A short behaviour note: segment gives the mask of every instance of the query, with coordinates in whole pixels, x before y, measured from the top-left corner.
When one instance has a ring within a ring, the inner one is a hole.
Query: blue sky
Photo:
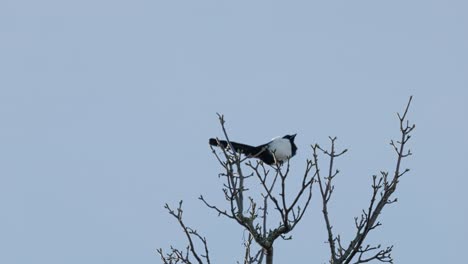
[[[353,231],[353,219],[367,204],[372,174],[393,169],[394,157],[389,141],[399,136],[396,112],[402,110],[411,94],[415,98],[408,117],[417,125],[410,147],[415,154],[403,164],[412,171],[404,177],[396,194],[400,202],[387,208],[382,215],[383,226],[371,235],[369,241],[394,246],[395,263],[450,263],[459,261],[459,255],[466,247],[468,212],[465,195],[467,134],[468,65],[467,2],[461,1],[172,1],[6,1],[0,3],[0,223],[0,262],[12,264],[43,263],[158,263],[156,248],[185,245],[183,234],[162,207],[167,202],[174,205],[183,198],[186,221],[207,236],[215,263],[233,263],[241,258],[243,232],[236,224],[218,217],[195,199],[201,194],[217,204],[223,203],[217,163],[208,146],[208,138],[222,135],[215,113],[224,113],[232,140],[253,144],[263,143],[275,136],[297,133],[298,154],[292,162],[293,169],[300,175],[313,143],[327,144],[328,136],[339,136],[338,145],[350,150],[337,164],[341,169],[330,210],[336,229],[349,239]],[[320,211],[317,191],[309,211],[294,233],[292,241],[278,241],[275,252],[276,263],[298,262],[325,263],[329,257],[324,226]]]

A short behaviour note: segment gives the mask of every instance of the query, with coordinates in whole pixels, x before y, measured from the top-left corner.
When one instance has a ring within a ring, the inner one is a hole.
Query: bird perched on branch
[[[289,158],[293,157],[297,151],[297,147],[294,142],[296,134],[292,135],[286,135],[283,137],[278,137],[273,139],[268,143],[257,146],[252,146],[244,144],[231,141],[229,143],[224,140],[218,140],[214,138],[209,138],[209,144],[213,146],[218,146],[224,148],[230,148],[230,144],[234,150],[234,151],[239,152],[249,157],[253,158],[257,158],[261,160],[265,163],[271,165],[275,163],[275,158],[278,163],[281,164]]]

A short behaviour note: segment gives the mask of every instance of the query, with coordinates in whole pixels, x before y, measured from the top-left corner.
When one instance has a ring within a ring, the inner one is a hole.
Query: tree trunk
[[[269,249],[265,249],[266,259],[266,264],[273,264],[273,247],[272,245]]]

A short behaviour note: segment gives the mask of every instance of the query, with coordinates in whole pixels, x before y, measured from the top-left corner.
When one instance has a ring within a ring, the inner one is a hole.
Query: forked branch
[[[331,254],[330,261],[331,264],[365,263],[374,260],[384,262],[393,263],[393,259],[391,256],[392,246],[382,249],[380,245],[376,246],[362,245],[370,232],[381,225],[378,218],[381,214],[384,207],[397,201],[392,195],[395,191],[401,177],[409,171],[409,169],[401,169],[402,160],[412,154],[410,150],[406,151],[406,145],[411,137],[410,133],[414,130],[415,124],[410,125],[406,117],[412,100],[411,96],[402,115],[398,114],[401,137],[399,141],[395,142],[392,140],[390,144],[397,153],[395,169],[392,177],[390,178],[388,173],[384,171],[380,172],[380,176],[374,175],[372,179],[372,192],[368,208],[362,211],[360,217],[355,217],[356,234],[347,247],[343,246],[339,235],[335,236],[332,229],[333,227],[329,215],[328,204],[334,189],[332,181],[339,172],[333,169],[335,158],[346,152],[346,150],[338,154],[335,153],[335,142],[336,138],[330,138],[331,142],[331,150],[325,150],[316,145],[312,146],[314,155],[314,162],[318,164],[318,149],[329,158],[329,168],[327,177],[322,177],[318,171],[317,176],[322,198],[322,211],[328,234],[328,242]]]
[[[206,238],[202,236],[195,230],[185,225],[182,217],[183,213],[182,206],[182,201],[180,201],[177,209],[175,210],[171,209],[167,203],[164,207],[168,210],[169,214],[176,218],[179,224],[182,228],[184,233],[185,234],[189,244],[186,248],[186,252],[177,249],[171,246],[171,252],[165,254],[161,248],[156,251],[159,253],[160,257],[164,264],[170,264],[183,263],[190,264],[192,263],[191,259],[195,258],[196,262],[199,264],[204,264],[202,263],[210,264],[209,252]],[[202,243],[204,253],[198,253],[196,249],[195,244],[194,238]]]

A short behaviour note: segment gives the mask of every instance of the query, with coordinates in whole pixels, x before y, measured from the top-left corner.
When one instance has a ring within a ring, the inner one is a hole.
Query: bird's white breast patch
[[[292,156],[292,151],[291,144],[289,139],[281,138],[274,138],[268,145],[268,149],[275,155],[277,160],[279,161],[283,161]]]

